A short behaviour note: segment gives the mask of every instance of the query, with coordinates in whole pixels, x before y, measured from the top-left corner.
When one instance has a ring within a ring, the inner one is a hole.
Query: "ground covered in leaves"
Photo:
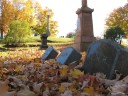
[[[84,73],[82,69],[82,62],[79,63],[81,64],[73,64],[68,66],[59,64],[55,59],[48,60],[46,61],[41,59],[41,55],[45,52],[41,50],[30,50],[22,51],[22,50],[5,53],[0,53],[0,96],[107,96],[110,92],[111,91],[107,89],[107,83],[105,86],[102,81],[104,80],[104,84],[106,79],[101,80],[99,77],[101,76],[95,75],[95,76]],[[125,93],[128,93],[124,92],[124,95],[119,95],[121,96],[125,96]],[[116,81],[112,81],[116,84]],[[128,89],[124,90],[124,91],[128,91],[126,90]],[[108,82],[111,83],[111,81]]]

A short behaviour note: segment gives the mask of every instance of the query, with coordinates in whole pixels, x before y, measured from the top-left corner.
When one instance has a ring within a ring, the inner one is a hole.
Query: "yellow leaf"
[[[74,86],[70,86],[72,87],[70,88],[72,92],[77,92],[77,90],[78,89],[74,88]]]
[[[16,72],[20,71],[21,67],[20,65],[17,65],[15,69]]]
[[[17,72],[21,70],[23,70],[24,66],[25,65],[17,65],[15,69],[16,73]]]
[[[81,70],[75,69],[71,72],[72,77],[75,78],[79,78],[79,76],[84,75],[84,72],[79,71]]]
[[[68,68],[65,67],[65,68],[60,69],[60,72],[61,76],[67,76],[68,72]]]
[[[87,87],[89,88],[84,88],[84,92],[89,94],[90,96],[94,96],[94,88],[92,87]]]
[[[61,85],[59,88],[59,92],[61,92],[61,93],[65,92],[66,89],[65,86]]]

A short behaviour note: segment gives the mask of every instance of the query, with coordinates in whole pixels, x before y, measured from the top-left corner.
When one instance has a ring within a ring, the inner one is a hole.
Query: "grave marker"
[[[96,41],[89,46],[86,57],[84,63],[83,68],[85,72],[85,73],[89,73],[91,74],[99,72],[104,73],[108,79],[114,79],[115,77],[115,70],[117,70],[122,74],[125,76],[127,76],[128,74],[128,58],[127,60],[128,56],[128,51],[127,51],[128,49],[113,41],[109,40],[98,40]]]
[[[43,61],[44,60],[55,59],[58,54],[58,51],[54,48],[51,46],[47,48],[45,52],[42,56]]]
[[[95,10],[90,8],[89,8],[87,4],[87,0],[81,0],[82,2],[82,7],[77,9],[76,14],[78,15],[77,26],[76,33],[76,37],[74,43],[74,48],[75,48],[79,51],[81,52],[86,51],[87,51],[88,46],[94,41],[97,39],[94,37],[93,31],[93,27],[92,12]]]
[[[66,65],[71,63],[75,61],[80,61],[80,60],[82,56],[81,54],[72,47],[67,47],[69,48],[65,48],[57,58],[57,62],[59,62],[61,64],[66,64]]]

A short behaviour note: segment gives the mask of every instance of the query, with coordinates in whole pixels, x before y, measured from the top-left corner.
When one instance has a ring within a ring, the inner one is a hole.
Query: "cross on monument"
[[[82,0],[82,7],[87,7],[87,0]]]

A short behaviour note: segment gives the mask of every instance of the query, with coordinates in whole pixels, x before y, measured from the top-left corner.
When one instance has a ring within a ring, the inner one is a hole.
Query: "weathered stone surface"
[[[42,56],[43,61],[44,60],[55,59],[58,54],[58,51],[54,48],[51,46],[47,48],[45,52]]]
[[[42,50],[43,49],[47,49],[48,47],[47,43],[47,39],[48,35],[46,34],[42,34],[41,37],[41,44],[40,49]]]
[[[66,64],[66,65],[71,63],[75,61],[80,61],[80,60],[82,56],[81,54],[72,47],[67,47],[69,48],[65,48],[57,58],[57,62],[59,62],[61,64]]]
[[[114,71],[117,70],[123,74],[124,75],[128,75],[128,49],[123,47],[120,45],[116,43],[111,41],[112,40],[99,40],[91,44],[89,48],[88,47],[87,55],[85,59],[84,66],[83,65],[85,72],[94,73],[98,72],[102,72],[106,74],[107,78],[112,79],[113,75],[114,75]]]
[[[87,0],[82,0],[82,7],[77,10],[76,14],[78,15],[77,28],[77,33],[76,38],[74,42],[74,46],[73,44],[74,48],[75,48],[79,51],[85,51],[85,49],[87,49],[90,44],[94,41],[95,41],[95,38],[93,32],[93,26],[92,13],[94,10],[88,7],[87,4]]]

